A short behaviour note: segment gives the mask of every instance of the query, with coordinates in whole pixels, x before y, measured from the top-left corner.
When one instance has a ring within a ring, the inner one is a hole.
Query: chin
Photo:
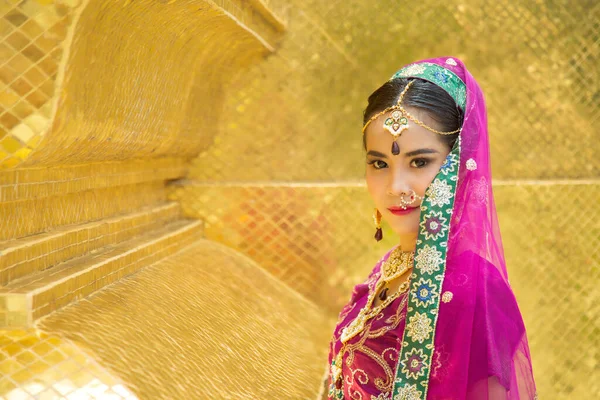
[[[416,226],[400,226],[392,227],[392,229],[396,234],[401,235],[416,235],[418,232],[418,225]]]

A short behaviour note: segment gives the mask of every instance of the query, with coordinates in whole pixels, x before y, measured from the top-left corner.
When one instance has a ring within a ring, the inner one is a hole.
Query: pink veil
[[[491,185],[491,170],[486,108],[483,94],[478,84],[459,59],[445,57],[419,61],[401,69],[395,76],[423,78],[444,87],[444,74],[459,78],[464,84],[450,94],[463,99],[464,119],[459,139],[426,194],[420,218],[421,226],[416,248],[415,262],[402,347],[398,360],[393,399],[451,399],[496,400],[537,398],[525,328],[516,300],[508,280],[502,243]],[[432,66],[435,74],[422,70],[427,65]]]

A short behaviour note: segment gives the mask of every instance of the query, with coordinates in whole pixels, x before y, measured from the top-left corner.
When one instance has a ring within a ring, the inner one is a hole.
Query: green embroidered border
[[[427,396],[431,366],[434,349],[435,332],[442,289],[445,273],[447,247],[451,220],[459,172],[461,144],[460,135],[452,150],[428,189],[421,207],[420,226],[416,247],[414,271],[411,277],[411,287],[409,295],[405,329],[397,366],[392,400],[425,400]]]
[[[390,80],[400,77],[406,78],[410,77],[423,79],[431,82],[443,88],[455,101],[464,112],[466,104],[466,85],[455,73],[439,65],[431,63],[419,63],[407,66],[401,69],[392,76]]]

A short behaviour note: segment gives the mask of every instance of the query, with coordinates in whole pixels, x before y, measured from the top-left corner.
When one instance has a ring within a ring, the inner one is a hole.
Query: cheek
[[[432,168],[427,175],[422,176],[418,183],[419,187],[417,192],[423,195],[438,173],[439,172],[439,168]]]
[[[366,179],[367,189],[369,194],[375,203],[377,204],[383,195],[385,188],[380,177],[376,176],[376,174],[372,174],[366,173]]]

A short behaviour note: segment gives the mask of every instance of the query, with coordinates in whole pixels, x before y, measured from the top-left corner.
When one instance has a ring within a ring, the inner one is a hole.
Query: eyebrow
[[[405,153],[405,157],[410,157],[422,154],[432,154],[439,153],[437,150],[428,148],[422,148],[424,149],[419,149],[409,152]],[[387,155],[383,153],[373,150],[371,150],[366,154],[369,155],[375,156],[383,158],[387,158]]]

